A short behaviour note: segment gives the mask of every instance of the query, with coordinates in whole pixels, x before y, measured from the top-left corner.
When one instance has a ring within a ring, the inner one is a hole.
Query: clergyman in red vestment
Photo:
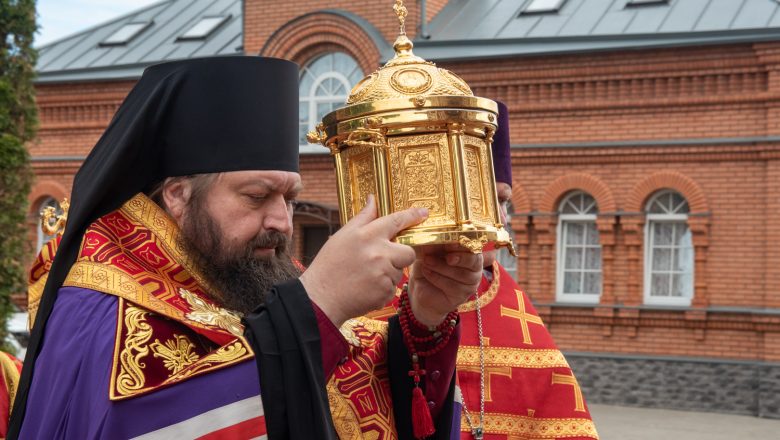
[[[461,323],[461,338],[457,360],[457,376],[461,395],[462,411],[460,427],[462,440],[525,440],[556,439],[579,440],[599,438],[580,387],[571,369],[535,309],[529,297],[506,270],[496,260],[496,250],[484,251],[485,271],[476,295],[468,302],[459,307]],[[501,207],[502,223],[507,224],[507,204],[512,198],[512,174],[507,106],[499,102],[499,126],[492,146],[498,201]],[[371,315],[378,318],[394,314],[398,301]],[[400,285],[408,281],[405,276]]]

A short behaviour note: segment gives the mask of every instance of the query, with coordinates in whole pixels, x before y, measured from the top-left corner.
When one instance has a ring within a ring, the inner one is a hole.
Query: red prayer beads
[[[400,306],[398,310],[400,327],[402,332],[405,344],[411,356],[412,368],[408,373],[415,383],[412,395],[412,417],[414,436],[418,439],[423,439],[433,434],[435,430],[429,408],[419,385],[422,376],[426,375],[426,371],[420,367],[420,358],[430,356],[442,350],[447,344],[454,333],[458,317],[457,311],[453,311],[448,314],[442,323],[437,326],[425,326],[416,319],[412,311],[408,293],[408,284],[404,284],[400,300]],[[428,331],[429,335],[419,336],[412,333],[412,324],[418,331]]]

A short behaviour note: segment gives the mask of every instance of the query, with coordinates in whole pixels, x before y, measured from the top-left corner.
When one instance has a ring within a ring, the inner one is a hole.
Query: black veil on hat
[[[36,358],[40,350],[45,327],[60,288],[76,258],[84,230],[96,219],[118,208],[135,194],[168,177],[196,174],[245,170],[277,170],[298,172],[298,65],[285,60],[252,56],[230,56],[186,60],[159,64],[147,68],[118,110],[108,127],[80,168],[74,180],[69,221],[47,280],[31,335],[8,433],[10,439],[18,436],[26,408],[27,397]]]

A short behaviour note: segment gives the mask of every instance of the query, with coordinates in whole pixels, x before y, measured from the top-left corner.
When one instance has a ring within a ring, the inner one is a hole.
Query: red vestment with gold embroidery
[[[252,359],[255,354],[243,336],[243,326],[239,316],[216,305],[205,292],[213,291],[190,257],[182,252],[178,240],[179,229],[168,215],[144,195],[138,194],[115,211],[96,220],[85,232],[79,254],[63,286],[87,289],[118,297],[115,344],[112,359],[106,398],[112,401],[122,401],[144,396],[211,372],[228,368]],[[327,385],[329,401],[336,431],[342,440],[358,439],[395,440],[396,436],[387,363],[387,322],[362,318],[348,321],[340,330],[350,345],[347,355],[334,372]],[[30,313],[33,319],[60,237],[46,244],[31,270],[29,292]],[[255,375],[247,379],[258,380]]]
[[[494,263],[491,281],[484,275],[478,291],[483,330],[485,411],[483,424],[484,440],[599,439],[578,383],[564,356],[559,350],[528,297],[505,270],[498,263]],[[473,439],[472,428],[479,424],[480,412],[480,379],[481,369],[476,303],[473,299],[459,308],[461,323],[461,337],[457,361],[457,377],[465,408],[461,417],[461,439]],[[395,312],[395,303],[370,315],[376,318],[386,318]],[[470,415],[471,426],[466,416],[466,409]],[[400,285],[408,281],[405,276]]]

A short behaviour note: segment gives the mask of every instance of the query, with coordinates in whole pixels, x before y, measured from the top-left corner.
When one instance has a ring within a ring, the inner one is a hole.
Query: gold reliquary
[[[394,44],[395,57],[383,67],[362,80],[352,89],[345,106],[327,114],[314,132],[309,133],[308,140],[328,147],[335,160],[341,223],[345,223],[365,206],[368,195],[375,194],[380,216],[414,207],[423,207],[429,209],[429,217],[425,222],[401,232],[396,238],[397,242],[413,246],[436,244],[458,243],[478,254],[488,242],[507,247],[514,253],[509,234],[501,223],[492,160],[491,145],[497,126],[497,104],[491,100],[474,96],[468,85],[456,75],[412,54],[413,45],[404,32],[405,9],[399,0],[395,8],[401,23],[401,34]]]

